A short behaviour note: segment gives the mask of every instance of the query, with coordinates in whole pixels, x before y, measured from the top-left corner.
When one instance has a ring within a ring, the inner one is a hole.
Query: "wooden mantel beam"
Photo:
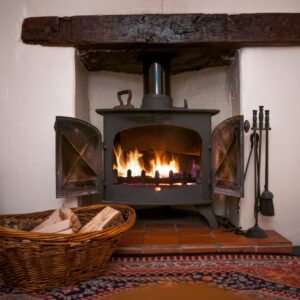
[[[134,45],[178,45],[187,44],[192,45],[227,44],[233,47],[254,46],[273,46],[300,45],[300,14],[261,13],[259,14],[242,14],[236,15],[214,14],[192,14],[170,15],[114,15],[92,16],[77,16],[65,18],[53,17],[38,17],[28,18],[24,20],[22,31],[22,39],[25,43],[49,46],[73,46],[79,48],[107,49],[114,48],[124,48]]]
[[[81,57],[84,62],[86,53],[91,58],[89,63],[91,70],[104,69],[109,69],[111,64],[107,61],[105,56],[109,55],[112,61],[117,61],[116,65],[121,63],[127,55],[132,57],[132,62],[136,62],[139,55],[148,51],[165,52],[171,52],[176,56],[182,57],[187,54],[188,49],[192,49],[192,59],[194,54],[202,57],[214,50],[217,54],[217,65],[221,63],[223,57],[227,57],[237,49],[243,47],[270,46],[300,46],[300,13],[260,13],[258,14],[239,14],[235,15],[217,14],[132,15],[75,16],[62,18],[56,17],[36,17],[24,19],[22,30],[22,39],[24,43],[48,46],[71,46],[81,50]],[[98,54],[103,58],[99,65]],[[132,72],[141,71],[133,67]],[[93,51],[91,55],[86,51]],[[209,57],[204,64],[213,57]],[[183,65],[187,62],[183,61]]]

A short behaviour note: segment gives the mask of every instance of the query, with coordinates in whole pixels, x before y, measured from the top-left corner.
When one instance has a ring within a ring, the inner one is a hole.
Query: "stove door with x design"
[[[69,195],[82,195],[93,194],[101,192],[102,186],[102,152],[103,146],[101,133],[96,127],[85,121],[73,118],[57,116],[55,124],[56,138],[56,193],[57,197],[61,197]]]

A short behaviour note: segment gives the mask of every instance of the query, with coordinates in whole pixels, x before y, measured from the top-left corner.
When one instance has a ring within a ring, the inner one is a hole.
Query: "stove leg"
[[[212,229],[217,229],[218,227],[217,219],[216,218],[215,214],[211,205],[198,205],[196,206],[200,214],[208,221],[211,230]]]

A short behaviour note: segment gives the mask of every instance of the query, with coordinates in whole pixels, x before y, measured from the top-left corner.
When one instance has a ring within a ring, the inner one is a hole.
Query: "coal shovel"
[[[260,213],[265,216],[274,216],[274,214],[273,193],[269,191],[268,184],[269,180],[269,139],[268,134],[270,129],[269,118],[269,110],[265,110],[265,121],[266,139],[265,160],[265,181],[264,190],[260,197]]]

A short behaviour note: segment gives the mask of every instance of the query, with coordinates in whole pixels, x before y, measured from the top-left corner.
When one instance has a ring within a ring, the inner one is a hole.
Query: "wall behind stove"
[[[171,77],[171,93],[173,100],[173,105],[177,107],[183,107],[184,103],[184,99],[187,99],[189,108],[205,108],[220,109],[220,113],[213,117],[213,128],[223,120],[231,116],[233,108],[230,92],[230,67],[217,67],[199,71],[182,73]],[[92,123],[103,131],[102,117],[94,111],[98,108],[110,108],[119,104],[117,98],[117,92],[123,89],[132,89],[133,95],[132,104],[137,108],[141,107],[143,95],[143,80],[142,75],[135,75],[123,73],[105,72],[93,72],[89,73],[88,95],[90,108],[90,119]]]
[[[56,115],[77,116],[86,116],[85,111],[78,112],[79,103],[75,103],[76,95],[85,95],[84,91],[76,90],[74,50],[70,48],[49,48],[38,46],[24,45],[20,38],[21,25],[24,18],[34,16],[50,15],[67,16],[83,14],[123,14],[156,13],[242,13],[265,12],[300,12],[300,0],[254,0],[250,1],[230,0],[225,1],[217,0],[130,0],[103,1],[95,0],[20,0],[16,1],[0,0],[0,135],[1,140],[0,157],[0,213],[16,213],[40,210],[57,207],[63,200],[55,198],[55,179],[54,156],[55,144],[53,126]],[[250,69],[249,74],[253,83],[244,86],[245,90],[241,92],[244,112],[253,107],[255,103],[251,95],[256,89],[256,83],[261,88],[265,87],[264,92],[274,89],[280,95],[289,91],[284,108],[281,101],[272,102],[272,111],[284,111],[283,117],[290,122],[290,115],[296,114],[299,109],[297,99],[298,91],[299,66],[293,61],[285,66],[289,72],[285,72],[285,84],[278,83],[274,86],[273,77],[281,66],[276,64],[282,60],[278,54],[278,61],[269,62],[267,66],[258,66],[259,62],[254,59],[251,60],[252,67],[257,66],[257,70]],[[300,244],[300,234],[294,228],[299,228],[299,218],[295,212],[299,211],[297,182],[290,181],[291,174],[295,174],[294,158],[285,164],[291,155],[286,155],[282,163],[273,155],[271,164],[274,172],[279,176],[271,178],[272,187],[276,187],[276,198],[281,204],[282,213],[277,209],[277,215],[269,225],[288,236],[295,244]],[[285,144],[293,146],[297,140],[290,137],[297,134],[297,127],[282,128],[276,144],[282,150],[282,136]],[[251,224],[252,212],[251,194],[241,212],[243,220],[248,220],[246,225]],[[289,51],[300,51],[288,48],[277,50],[284,53],[286,60],[289,56]],[[257,72],[267,75],[258,82]],[[264,55],[267,61],[269,49],[264,49]],[[247,191],[252,190],[251,183],[247,181]],[[245,60],[247,56],[241,56],[241,63]],[[272,99],[277,99],[274,91]],[[242,77],[244,84],[247,77]],[[83,90],[84,82],[80,81]],[[256,51],[253,56],[260,55]],[[286,151],[281,150],[280,156]],[[277,191],[282,186],[282,192]]]
[[[190,108],[205,108],[219,109],[220,113],[213,117],[213,127],[228,117],[232,116],[233,107],[230,94],[230,67],[219,67],[215,68],[207,69],[201,71],[189,72],[172,76],[171,81],[171,93],[173,100],[173,105],[179,107],[183,107],[183,102],[186,98]],[[98,108],[111,108],[118,103],[117,98],[117,91],[130,88],[133,92],[133,98],[132,103],[137,108],[141,108],[143,93],[143,80],[141,75],[131,75],[123,73],[103,72],[92,72],[89,74],[88,95],[90,106],[90,117],[91,123],[98,127],[103,132],[103,118],[94,111]],[[217,215],[225,215],[224,199],[220,199],[217,197],[214,204]]]
[[[221,111],[212,118],[212,129],[221,122],[232,115],[233,108],[230,87],[230,67],[216,67],[214,68],[204,69],[200,71],[188,72],[173,76],[171,83],[172,89],[172,94],[174,101],[174,106],[183,107],[183,99],[187,99],[189,108],[218,109]]]

